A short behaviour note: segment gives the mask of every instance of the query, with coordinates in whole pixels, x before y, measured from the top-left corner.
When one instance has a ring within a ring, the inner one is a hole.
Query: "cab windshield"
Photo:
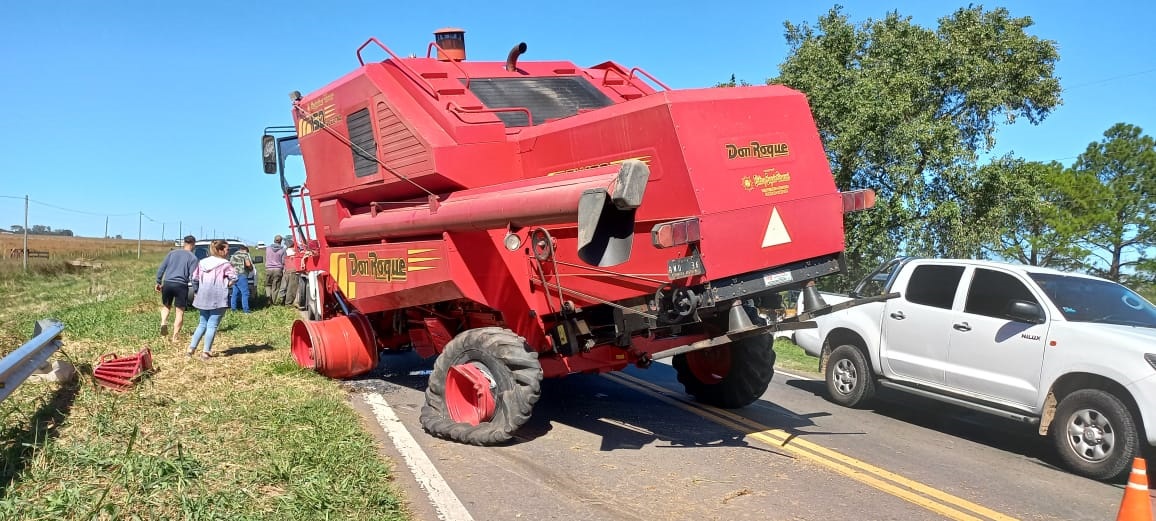
[[[1156,310],[1150,302],[1128,288],[1116,283],[1100,280],[1054,274],[1032,273],[1031,276],[1068,321],[1112,324],[1156,328]]]

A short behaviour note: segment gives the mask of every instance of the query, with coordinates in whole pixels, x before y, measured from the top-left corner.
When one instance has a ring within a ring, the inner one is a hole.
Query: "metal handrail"
[[[65,326],[59,321],[48,319],[42,319],[36,323],[33,338],[5,357],[0,362],[0,401],[5,399],[32,374],[46,363],[47,359],[59,349],[62,345],[60,338]]]
[[[400,70],[420,87],[435,99],[439,99],[436,89],[426,80],[419,74],[406,64],[395,53],[376,38],[371,37],[357,49],[356,53],[360,65],[364,67],[365,63],[360,53],[371,43],[374,43],[391,56],[393,62]]]
[[[629,74],[624,74],[616,68],[608,67],[603,70],[602,86],[605,86],[609,80],[609,76],[611,72],[623,79],[626,85],[642,91],[634,82],[636,72],[648,78],[653,82],[668,92],[671,88],[646,71],[639,67],[635,67],[629,71]]]
[[[493,113],[514,112],[521,112],[527,115],[527,126],[534,126],[531,110],[525,107],[484,108],[468,108],[459,106],[457,103],[451,101],[446,105],[446,109],[452,112],[467,114]],[[465,122],[469,125],[477,122]]]
[[[449,62],[455,66],[465,79],[465,87],[468,91],[470,85],[471,79],[469,75],[461,65],[455,60],[450,59]],[[441,54],[446,54],[445,50],[439,46],[436,42],[430,42],[427,48],[427,59],[432,57],[432,50],[436,47]]]
[[[663,88],[664,90],[668,91],[672,90],[671,88],[643,69],[639,67],[633,67],[627,77],[626,81],[633,86],[632,78],[634,78],[634,74],[637,72],[644,76]]]

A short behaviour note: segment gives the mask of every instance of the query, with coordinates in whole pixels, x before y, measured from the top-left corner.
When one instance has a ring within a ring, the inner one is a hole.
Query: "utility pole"
[[[177,238],[179,240],[183,238],[183,221],[179,221],[178,235]]]
[[[142,258],[141,257],[141,242],[143,235],[143,211],[138,211],[138,259]]]
[[[28,230],[29,196],[26,194],[25,201],[24,223],[23,236],[23,270],[27,272],[28,254]]]
[[[104,237],[107,239],[109,237],[108,232],[109,218],[110,217],[106,216],[106,219]]]
[[[162,227],[161,240],[163,243],[164,239],[165,223],[163,222],[162,223]]]

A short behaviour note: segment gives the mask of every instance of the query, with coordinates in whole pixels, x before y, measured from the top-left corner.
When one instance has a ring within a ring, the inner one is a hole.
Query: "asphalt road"
[[[845,518],[879,520],[963,519],[1114,520],[1124,488],[1081,478],[1059,470],[1046,440],[1027,427],[893,392],[884,394],[872,410],[843,409],[823,399],[823,383],[778,373],[763,399],[743,409],[727,411],[702,406],[686,397],[671,367],[665,364],[608,375],[578,375],[546,382],[533,416],[511,445],[496,447],[473,447],[440,440],[425,434],[418,422],[426,376],[407,376],[421,365],[409,355],[389,355],[385,374],[348,383],[355,397],[368,393],[382,396],[475,520],[548,519],[587,520],[800,520]],[[418,519],[438,519],[434,509],[384,432],[369,419],[366,423],[382,440],[385,452],[397,462],[397,485],[406,490]],[[372,418],[361,399],[353,401]]]

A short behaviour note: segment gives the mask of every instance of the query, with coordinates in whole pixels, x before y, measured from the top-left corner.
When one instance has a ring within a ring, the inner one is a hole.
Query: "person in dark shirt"
[[[189,303],[188,298],[190,279],[198,261],[193,251],[196,240],[192,235],[184,236],[182,248],[173,250],[168,253],[157,270],[155,290],[161,294],[160,321],[160,336],[169,337],[168,315],[172,309],[174,317],[171,339],[175,341],[183,323],[183,314]]]
[[[285,253],[282,243],[283,237],[280,235],[276,235],[272,243],[266,249],[264,263],[265,261],[265,277],[266,295],[270,300],[271,303],[275,304],[277,299],[277,293],[280,286],[283,272]]]

